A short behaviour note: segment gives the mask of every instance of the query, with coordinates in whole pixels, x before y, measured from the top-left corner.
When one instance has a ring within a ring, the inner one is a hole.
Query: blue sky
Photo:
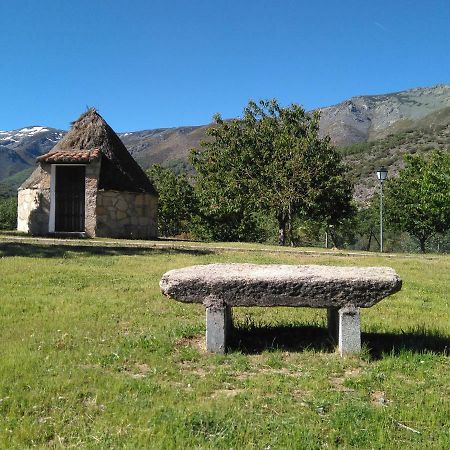
[[[214,113],[219,112],[225,117],[239,116],[249,99],[277,98],[281,104],[299,103],[307,109],[333,104],[355,95],[393,92],[409,88],[450,82],[450,3],[446,0],[380,0],[376,1],[348,0],[309,1],[271,0],[188,0],[184,1],[120,0],[0,0],[0,129],[7,130],[32,125],[42,125],[65,129],[89,106],[95,106],[116,131],[126,131],[208,123]]]

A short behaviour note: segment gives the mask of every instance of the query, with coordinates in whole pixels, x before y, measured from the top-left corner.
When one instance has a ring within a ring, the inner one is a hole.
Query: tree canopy
[[[419,241],[421,251],[425,252],[427,240],[436,233],[444,233],[450,229],[450,149],[444,152],[434,151],[428,156],[415,156],[409,155],[405,157],[406,167],[400,171],[399,176],[386,182],[386,199],[385,212],[389,222],[398,229],[407,232]]]
[[[154,184],[159,194],[158,207],[158,223],[159,233],[164,236],[175,236],[184,233],[188,233],[191,227],[191,223],[196,210],[196,201],[194,195],[193,188],[189,182],[186,174],[175,175],[171,170],[163,168],[159,165],[153,165],[147,172],[150,178]]]
[[[11,230],[16,229],[17,225],[17,197],[11,197],[4,199],[0,198],[0,230],[6,229],[7,230]]]
[[[197,173],[195,189],[199,200],[199,207],[204,216],[219,219],[224,223],[231,219],[240,223],[243,234],[254,219],[254,213],[262,212],[275,218],[278,224],[280,244],[284,244],[286,233],[294,216],[323,221],[329,224],[336,224],[351,211],[350,202],[352,195],[352,187],[339,154],[330,144],[329,138],[319,138],[319,113],[306,113],[300,105],[293,104],[288,107],[281,107],[274,99],[257,103],[250,101],[245,110],[242,118],[228,121],[223,120],[219,114],[214,117],[215,126],[208,130],[209,140],[201,143],[201,149],[195,149],[191,154],[191,161]]]

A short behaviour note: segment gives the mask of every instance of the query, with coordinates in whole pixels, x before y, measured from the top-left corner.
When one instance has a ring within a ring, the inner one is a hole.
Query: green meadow
[[[104,245],[50,245],[45,241],[16,242],[5,236],[0,241],[0,447],[11,449],[35,448],[222,449],[307,449],[330,448],[384,449],[445,449],[450,444],[450,372],[449,357],[450,335],[450,257],[433,255],[383,256],[312,254],[267,251],[261,245],[241,246],[238,252],[224,249],[117,248]],[[169,269],[215,262],[238,262],[375,266],[392,266],[403,279],[403,290],[369,309],[361,310],[363,351],[360,357],[341,358],[327,336],[325,310],[301,308],[235,308],[235,327],[228,355],[210,355],[204,351],[205,315],[201,305],[186,305],[162,297],[158,285],[161,275]]]

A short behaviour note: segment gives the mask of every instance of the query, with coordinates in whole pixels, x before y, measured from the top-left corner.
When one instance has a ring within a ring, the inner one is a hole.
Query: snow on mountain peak
[[[6,145],[18,143],[24,139],[31,138],[41,133],[49,132],[52,130],[48,128],[40,126],[31,126],[27,127],[10,131],[0,131],[0,141],[1,145]]]
[[[24,138],[28,138],[37,135],[37,134],[51,131],[49,128],[40,126],[32,126],[10,131],[0,131],[0,141],[6,141],[17,142]]]
[[[35,126],[33,127],[28,127],[20,129],[16,135],[21,136],[31,136],[35,134],[47,131],[51,131],[48,128],[40,126]]]

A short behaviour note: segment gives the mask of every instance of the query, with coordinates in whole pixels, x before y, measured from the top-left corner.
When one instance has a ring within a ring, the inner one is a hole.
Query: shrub
[[[0,230],[11,230],[16,228],[17,222],[17,200],[14,196],[6,199],[0,199]]]

